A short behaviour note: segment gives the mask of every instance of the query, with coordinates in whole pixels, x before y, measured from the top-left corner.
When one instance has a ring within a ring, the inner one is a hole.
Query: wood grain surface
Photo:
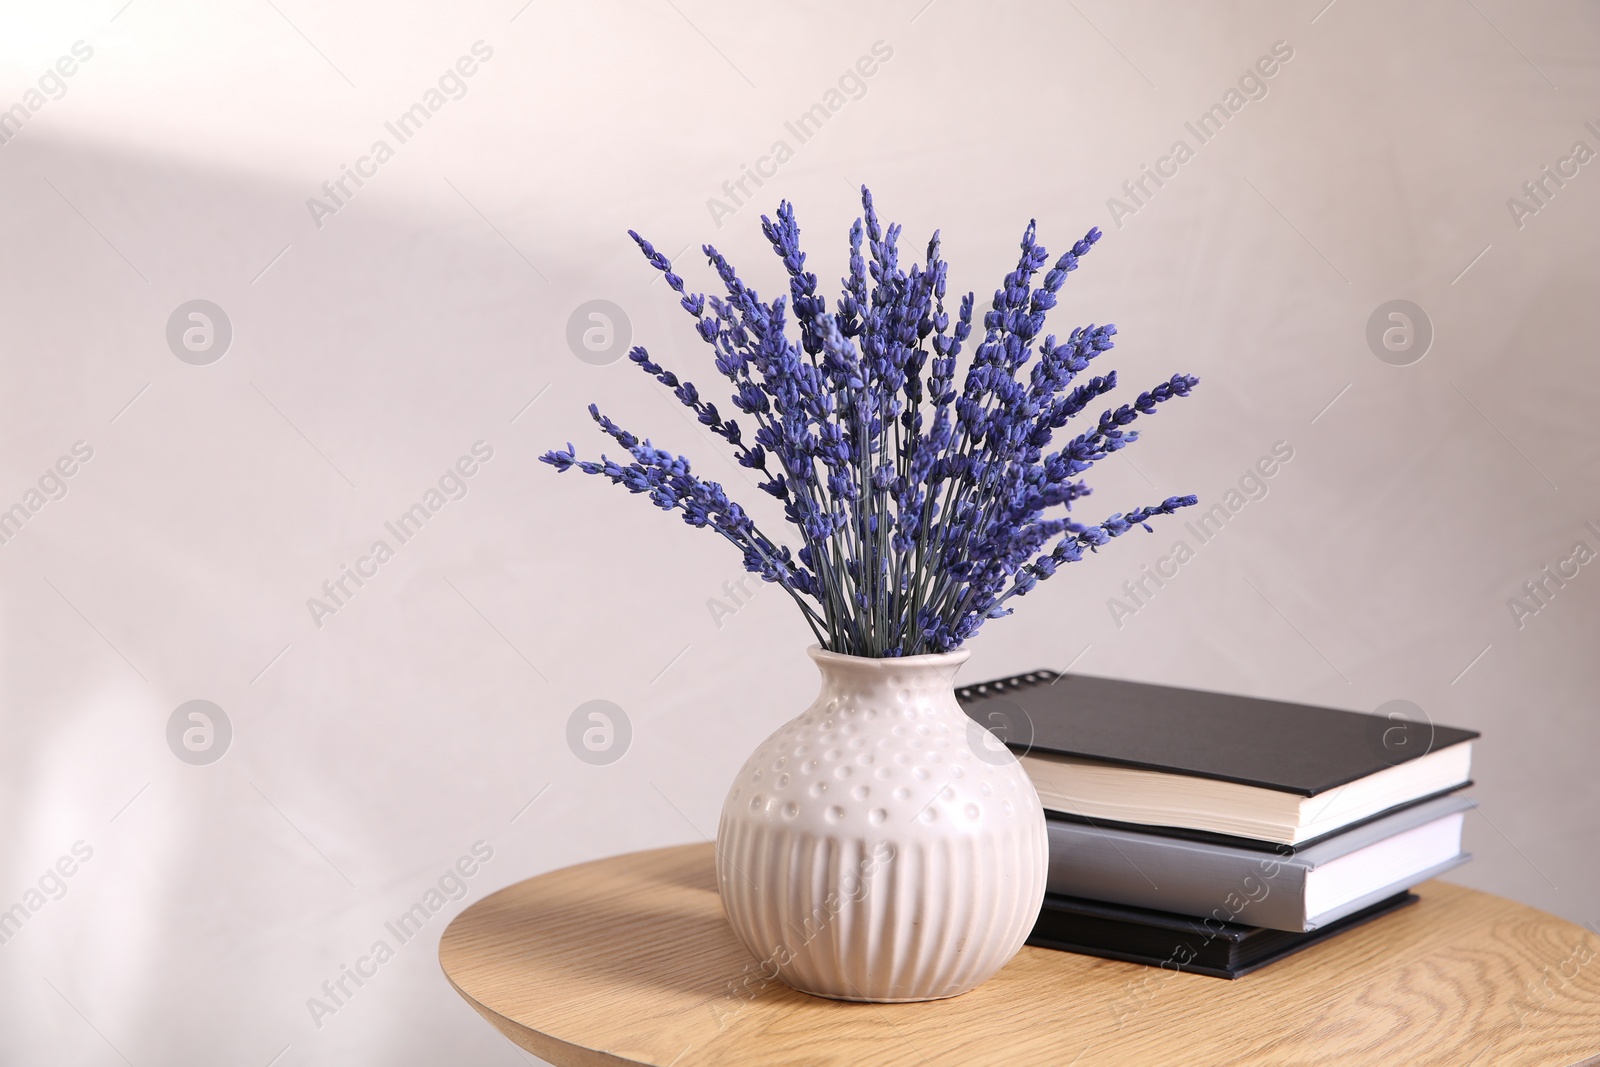
[[[517,1045],[561,1067],[638,1064],[662,1067],[867,1064],[884,1067],[1148,1064],[1391,1064],[1495,1067],[1580,1064],[1600,1053],[1600,937],[1547,913],[1488,894],[1434,881],[1419,888],[1420,902],[1234,982],[1029,947],[980,989],[950,1000],[910,1005],[851,1004],[811,997],[764,978],[756,960],[736,941],[724,919],[715,886],[712,846],[704,843],[629,854],[548,873],[502,890],[467,908],[441,936],[440,957],[446,976],[475,1009]]]

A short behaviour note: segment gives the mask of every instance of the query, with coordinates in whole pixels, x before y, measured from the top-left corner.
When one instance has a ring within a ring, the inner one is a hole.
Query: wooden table
[[[439,956],[448,979],[476,1010],[516,1044],[557,1066],[646,1064],[658,1067],[801,1065],[900,1067],[1140,1064],[1439,1064],[1447,1067],[1600,1064],[1600,937],[1531,907],[1443,882],[1420,887],[1421,902],[1233,982],[1028,947],[993,979],[970,994],[944,1001],[903,1005],[852,1004],[814,998],[765,979],[724,920],[715,886],[710,844],[640,852],[555,871],[508,887],[467,908],[443,933]]]

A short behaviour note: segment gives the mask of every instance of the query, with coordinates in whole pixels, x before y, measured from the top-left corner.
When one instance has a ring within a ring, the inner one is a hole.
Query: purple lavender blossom
[[[824,649],[861,656],[890,657],[951,651],[975,634],[986,620],[1010,614],[1008,602],[1122,534],[1197,502],[1195,496],[1176,496],[1086,525],[1072,518],[1073,505],[1092,492],[1080,477],[1097,462],[1139,439],[1131,425],[1171,399],[1188,396],[1198,379],[1178,374],[1099,416],[1092,427],[1058,443],[1055,435],[1118,384],[1115,371],[1087,376],[1093,362],[1113,347],[1114,325],[1075,327],[1064,340],[1041,331],[1069,274],[1102,236],[1095,227],[1052,264],[1030,221],[1017,265],[995,293],[958,388],[956,367],[974,328],[974,295],[961,297],[953,320],[946,303],[948,270],[935,232],[922,262],[902,266],[898,225],[882,225],[869,191],[862,187],[863,215],[851,228],[849,270],[832,313],[805,264],[793,207],[785,201],[761,228],[787,273],[788,294],[764,303],[714,247],[703,250],[726,295],[692,293],[652,243],[629,231],[652,267],[662,273],[731,387],[730,406],[754,428],[750,434],[688,382],[635,347],[630,362],[668,388],[709,432],[727,442],[739,464],[763,476],[759,487],[778,501],[801,546],[794,550],[761,532],[722,486],[692,474],[688,460],[639,439],[590,406],[591,417],[629,458],[579,461],[571,444],[542,456],[545,463],[606,478],[736,545],[748,570],[786,589]],[[786,329],[792,314],[799,341]]]

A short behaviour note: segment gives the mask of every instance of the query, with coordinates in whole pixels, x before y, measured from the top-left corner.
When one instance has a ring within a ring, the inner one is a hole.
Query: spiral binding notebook
[[[1323,707],[1043,670],[959,688],[956,694],[970,717],[1013,751],[1027,769],[1046,808],[1058,817],[1134,829],[1160,827],[1165,834],[1259,849],[1293,849],[1312,845],[1348,828],[1468,785],[1474,731]]]

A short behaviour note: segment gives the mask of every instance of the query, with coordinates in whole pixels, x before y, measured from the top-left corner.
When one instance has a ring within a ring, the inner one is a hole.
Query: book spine
[[[1193,916],[1197,923],[1224,922],[1297,932],[1306,931],[1305,867],[1292,856],[1221,847],[1151,835],[1126,833],[1052,820],[1049,824],[1049,892]]]

